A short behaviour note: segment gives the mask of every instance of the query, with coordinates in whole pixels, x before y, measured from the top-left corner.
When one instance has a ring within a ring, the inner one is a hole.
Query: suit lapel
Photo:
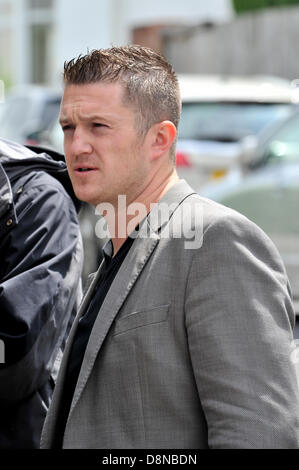
[[[129,253],[128,260],[122,264],[108,292],[94,324],[88,343],[81,368],[70,411],[70,415],[79,398],[91,372],[95,359],[114,320],[122,305],[136,281],[146,263],[157,244],[159,240],[159,236],[152,232],[150,237],[144,238],[137,237]]]

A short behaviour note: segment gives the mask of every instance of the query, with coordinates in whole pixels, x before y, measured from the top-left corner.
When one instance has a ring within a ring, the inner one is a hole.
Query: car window
[[[198,139],[226,141],[237,141],[250,134],[257,134],[267,126],[287,116],[291,111],[291,106],[285,103],[281,104],[271,103],[252,103],[224,102],[220,103],[204,102],[191,103],[187,102],[182,104],[182,112],[178,135],[180,139]]]
[[[274,136],[263,146],[262,151],[262,157],[263,161],[271,162],[276,161],[299,161],[299,114],[296,114],[292,119],[288,120],[284,126],[278,130]]]
[[[11,133],[16,129],[23,129],[25,123],[28,115],[30,111],[30,99],[25,97],[20,98],[8,99],[3,105],[2,111],[0,115],[0,135],[3,137],[10,138]]]

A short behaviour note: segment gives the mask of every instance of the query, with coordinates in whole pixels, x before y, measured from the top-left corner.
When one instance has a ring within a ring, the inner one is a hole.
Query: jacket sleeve
[[[294,366],[291,360],[294,318],[286,274],[279,255],[272,243],[264,233],[246,219],[234,214],[210,224],[204,235],[202,248],[194,255],[186,293],[186,323],[191,359],[200,398],[207,422],[209,448],[297,448],[299,444],[298,432],[299,398]]]
[[[57,353],[63,342],[81,291],[82,245],[76,212],[71,200],[58,181],[45,173],[40,172],[25,185],[16,203],[18,219],[18,223],[1,243],[0,310],[0,337],[5,356],[4,363],[0,365],[0,399],[2,404],[12,404],[25,398],[38,389],[49,379]]]

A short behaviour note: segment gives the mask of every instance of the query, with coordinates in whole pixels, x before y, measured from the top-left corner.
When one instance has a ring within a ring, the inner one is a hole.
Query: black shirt
[[[63,395],[61,401],[57,425],[57,430],[54,447],[57,448],[62,448],[63,438],[66,424],[74,392],[80,371],[84,355],[92,328],[108,291],[119,269],[135,239],[129,236],[113,258],[113,246],[111,240],[104,246],[104,265],[97,285],[95,289],[95,293],[85,313],[79,321],[74,339],[72,345],[68,361],[64,384]]]

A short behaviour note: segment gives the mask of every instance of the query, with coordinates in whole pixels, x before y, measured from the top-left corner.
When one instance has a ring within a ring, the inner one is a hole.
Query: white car
[[[182,100],[182,114],[179,129],[177,151],[177,168],[180,176],[188,181],[195,190],[199,190],[203,185],[213,180],[218,180],[230,170],[238,165],[240,153],[246,145],[251,144],[247,136],[256,135],[275,122],[282,120],[292,112],[295,100],[294,89],[289,81],[276,77],[243,77],[200,75],[178,75]]]

